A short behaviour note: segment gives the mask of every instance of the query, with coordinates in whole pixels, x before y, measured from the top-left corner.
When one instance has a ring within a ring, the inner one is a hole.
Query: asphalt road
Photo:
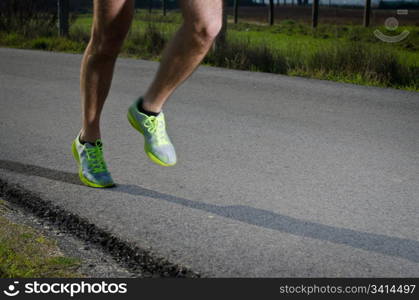
[[[126,111],[131,102],[146,89],[158,65],[154,62],[126,59],[118,60],[113,87],[103,114],[103,137],[108,165],[119,187],[100,191],[79,185],[75,179],[77,170],[71,154],[71,143],[80,127],[78,74],[81,55],[0,49],[0,178],[23,186],[62,207],[85,218],[125,240],[153,250],[172,261],[189,267],[205,276],[228,277],[259,277],[400,276],[419,277],[419,93],[257,73],[202,67],[172,97],[165,108],[168,130],[178,151],[178,165],[169,169],[152,164],[143,152],[143,139],[131,128],[126,119]]]

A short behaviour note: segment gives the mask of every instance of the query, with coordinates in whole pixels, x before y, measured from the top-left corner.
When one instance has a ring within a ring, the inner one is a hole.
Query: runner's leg
[[[146,111],[159,112],[165,102],[175,89],[192,74],[207,53],[220,30],[222,25],[222,0],[179,0],[184,21],[177,33],[167,46],[163,54],[159,69],[151,85],[144,96],[143,107]]]
[[[100,115],[111,85],[115,62],[132,21],[134,10],[134,0],[94,0],[94,15],[91,38],[84,55],[81,68],[80,84],[81,86],[83,127],[81,131],[81,140],[93,142],[100,137]]]

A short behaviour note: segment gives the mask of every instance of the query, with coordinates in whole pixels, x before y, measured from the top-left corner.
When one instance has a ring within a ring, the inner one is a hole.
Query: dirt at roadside
[[[121,266],[111,257],[95,247],[84,242],[49,225],[44,221],[39,219],[32,215],[25,212],[15,205],[0,198],[0,222],[2,226],[0,233],[0,240],[4,241],[0,253],[7,251],[10,259],[7,263],[17,272],[19,277],[38,277],[80,277],[103,278],[116,278],[141,277],[140,273],[132,273]],[[14,275],[7,272],[7,266],[0,266],[4,271],[0,273],[0,277],[9,277]]]

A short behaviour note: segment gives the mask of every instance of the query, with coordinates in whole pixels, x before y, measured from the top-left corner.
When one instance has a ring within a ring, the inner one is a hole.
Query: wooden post
[[[371,0],[365,0],[364,18],[364,22],[363,23],[364,27],[369,27],[370,23],[371,9]]]
[[[239,0],[234,0],[234,24],[237,24],[238,22],[238,4]]]
[[[222,27],[212,47],[213,50],[224,47],[226,43],[227,35],[227,23],[226,0],[223,0],[222,23]]]
[[[58,0],[57,4],[58,8],[58,19],[59,25],[58,23],[59,31],[59,36],[68,36],[69,34],[69,0]]]
[[[148,1],[149,5],[149,12],[151,15],[152,12],[153,0],[150,0]]]
[[[167,14],[167,0],[162,0],[163,2],[163,16],[166,16]]]
[[[313,0],[312,9],[312,27],[315,28],[316,28],[318,24],[319,6],[319,0]]]
[[[269,0],[269,25],[274,25],[274,0]]]

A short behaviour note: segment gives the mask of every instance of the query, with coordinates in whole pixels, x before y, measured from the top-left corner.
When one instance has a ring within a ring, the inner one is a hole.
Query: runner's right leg
[[[168,97],[190,76],[200,63],[212,45],[222,26],[222,0],[179,0],[183,18],[183,23],[168,45],[163,53],[158,71],[147,92],[130,106],[128,114],[128,119],[132,126],[144,136],[144,148],[147,155],[153,162],[163,166],[174,166],[177,160],[175,149],[166,131],[165,116],[161,110]]]
[[[110,88],[116,59],[119,53],[132,21],[134,10],[134,0],[112,0],[106,1],[98,0],[94,0],[94,15],[90,41],[85,52],[82,62],[80,84],[81,86],[83,126],[79,134],[72,144],[72,151],[79,168],[79,176],[82,182],[88,186],[101,188],[113,186],[114,182],[108,170],[103,156],[102,143],[100,139],[100,117],[102,109]]]

